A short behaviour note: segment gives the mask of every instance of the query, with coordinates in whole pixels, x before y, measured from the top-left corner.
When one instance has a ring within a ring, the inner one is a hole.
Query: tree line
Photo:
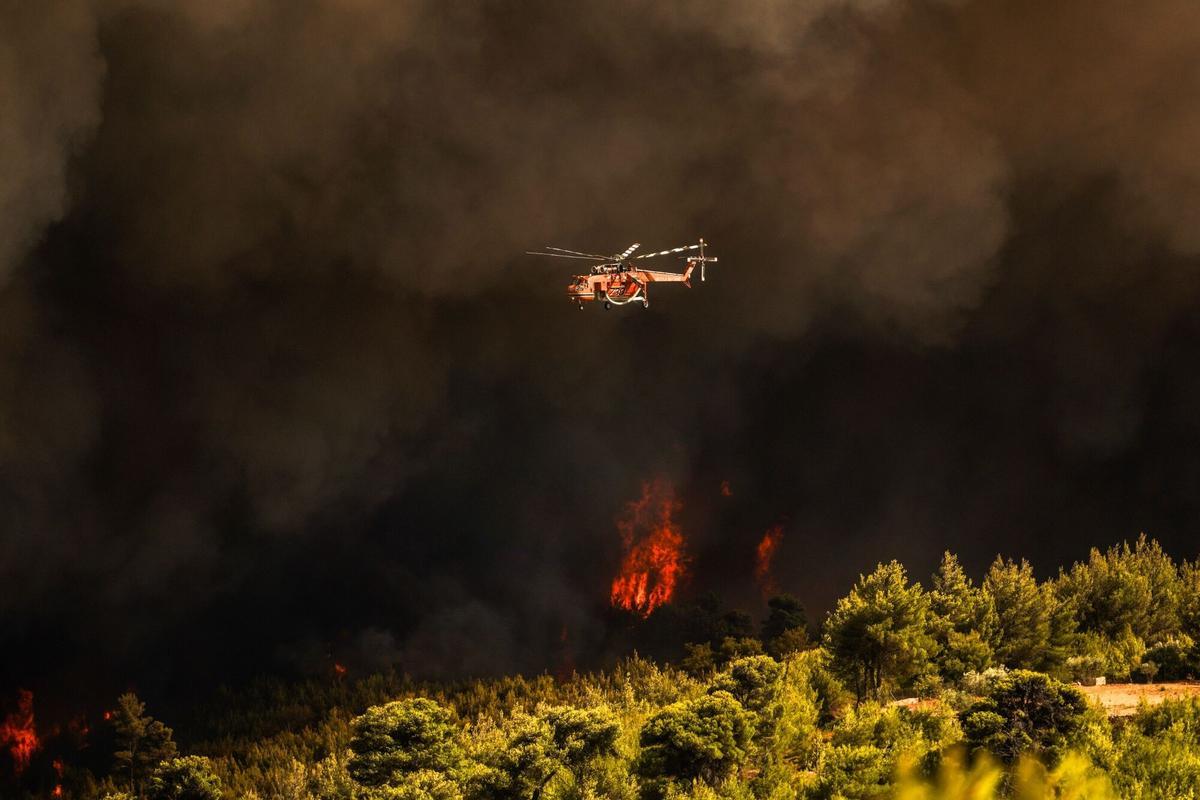
[[[1071,682],[1099,677],[1115,681],[1181,680],[1200,673],[1200,567],[1190,561],[1177,565],[1158,543],[1142,535],[1137,541],[1091,552],[1088,558],[1039,583],[1029,562],[997,557],[978,585],[967,576],[954,554],[945,553],[927,588],[909,578],[904,567],[894,560],[859,579],[824,622],[822,641],[838,671],[861,700],[901,692],[929,693],[942,683],[996,666],[1040,671]]]
[[[1186,678],[1199,672],[1200,572],[1192,562],[1177,564],[1153,541],[1141,536],[1039,580],[1028,563],[998,558],[977,583],[948,552],[926,584],[912,579],[897,561],[864,573],[817,627],[797,599],[784,594],[770,599],[762,619],[722,609],[711,596],[670,611],[691,639],[675,659],[626,658],[608,669],[558,678],[543,675],[456,682],[421,682],[393,673],[351,680],[263,681],[242,689],[222,691],[188,715],[182,742],[132,694],[122,695],[85,763],[44,753],[40,780],[37,765],[4,796],[93,800],[711,800],[830,800],[834,798],[1083,797],[1187,798],[1200,796],[1200,699],[1171,700],[1115,725],[1071,683],[1102,676],[1114,681]]]

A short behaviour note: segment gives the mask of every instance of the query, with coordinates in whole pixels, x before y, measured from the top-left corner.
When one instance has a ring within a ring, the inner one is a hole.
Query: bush
[[[817,771],[817,779],[811,795],[819,800],[835,798],[881,798],[890,795],[892,777],[895,769],[895,756],[882,748],[867,744],[832,745],[823,755]]]
[[[1126,628],[1112,639],[1097,633],[1080,634],[1076,640],[1076,655],[1066,661],[1068,676],[1075,680],[1103,676],[1112,681],[1124,682],[1130,680],[1137,671],[1146,653],[1145,643]]]
[[[1156,679],[1164,681],[1175,681],[1188,679],[1200,672],[1197,668],[1193,642],[1190,637],[1183,635],[1163,642],[1145,652],[1144,661],[1152,661],[1157,667]]]
[[[1117,742],[1117,756],[1112,775],[1123,796],[1143,798],[1147,800],[1181,800],[1200,796],[1200,699],[1190,698],[1184,700],[1168,700],[1156,707],[1142,709],[1123,730]]]
[[[1084,730],[1088,708],[1086,700],[1079,691],[1043,674],[1023,670],[1011,672],[997,679],[985,698],[960,713],[960,720],[967,744],[972,752],[985,751],[1007,763],[1026,753],[1043,758],[1053,764],[1068,745]]]

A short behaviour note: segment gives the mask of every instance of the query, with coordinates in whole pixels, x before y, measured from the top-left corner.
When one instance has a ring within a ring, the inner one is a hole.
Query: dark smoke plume
[[[1143,529],[1190,557],[1200,497],[1200,381],[1192,364],[1200,333],[1200,7],[1190,0],[836,0],[664,3],[641,0],[500,2],[0,0],[0,642],[4,685],[58,685],[83,677],[104,691],[133,682],[164,692],[263,669],[326,669],[332,658],[435,674],[551,669],[565,646],[584,660],[601,656],[608,586],[621,555],[613,520],[645,479],[674,481],[693,566],[689,591],[720,590],[733,602],[754,602],[753,547],[770,525],[789,520],[773,579],[820,609],[875,559],[901,557],[921,572],[947,547],[978,571],[1000,549],[1046,568]],[[601,251],[678,245],[704,235],[722,259],[701,287],[658,291],[649,312],[577,314],[562,297],[570,270],[520,255],[544,243]]]

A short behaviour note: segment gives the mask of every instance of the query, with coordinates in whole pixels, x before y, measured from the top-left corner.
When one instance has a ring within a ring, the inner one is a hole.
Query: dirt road
[[[1078,687],[1090,700],[1097,701],[1103,705],[1110,717],[1119,717],[1132,715],[1136,712],[1140,701],[1144,699],[1149,705],[1157,705],[1165,700],[1200,695],[1200,682],[1180,683],[1120,684],[1111,684],[1100,686],[1084,686]]]

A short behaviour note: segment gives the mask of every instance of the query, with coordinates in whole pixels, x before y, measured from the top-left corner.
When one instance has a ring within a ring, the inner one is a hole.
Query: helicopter
[[[568,298],[582,311],[586,302],[602,302],[604,310],[640,301],[644,309],[649,305],[648,290],[651,282],[681,283],[690,288],[690,279],[696,267],[700,266],[700,280],[705,281],[705,263],[718,261],[717,257],[705,255],[705,241],[701,238],[698,244],[682,246],[657,252],[633,256],[641,243],[634,243],[621,253],[614,255],[603,255],[547,246],[544,251],[525,251],[531,255],[596,261],[589,274],[577,275],[567,287]],[[642,268],[641,260],[682,253],[699,251],[695,254],[678,256],[687,262],[684,272],[662,271]]]

